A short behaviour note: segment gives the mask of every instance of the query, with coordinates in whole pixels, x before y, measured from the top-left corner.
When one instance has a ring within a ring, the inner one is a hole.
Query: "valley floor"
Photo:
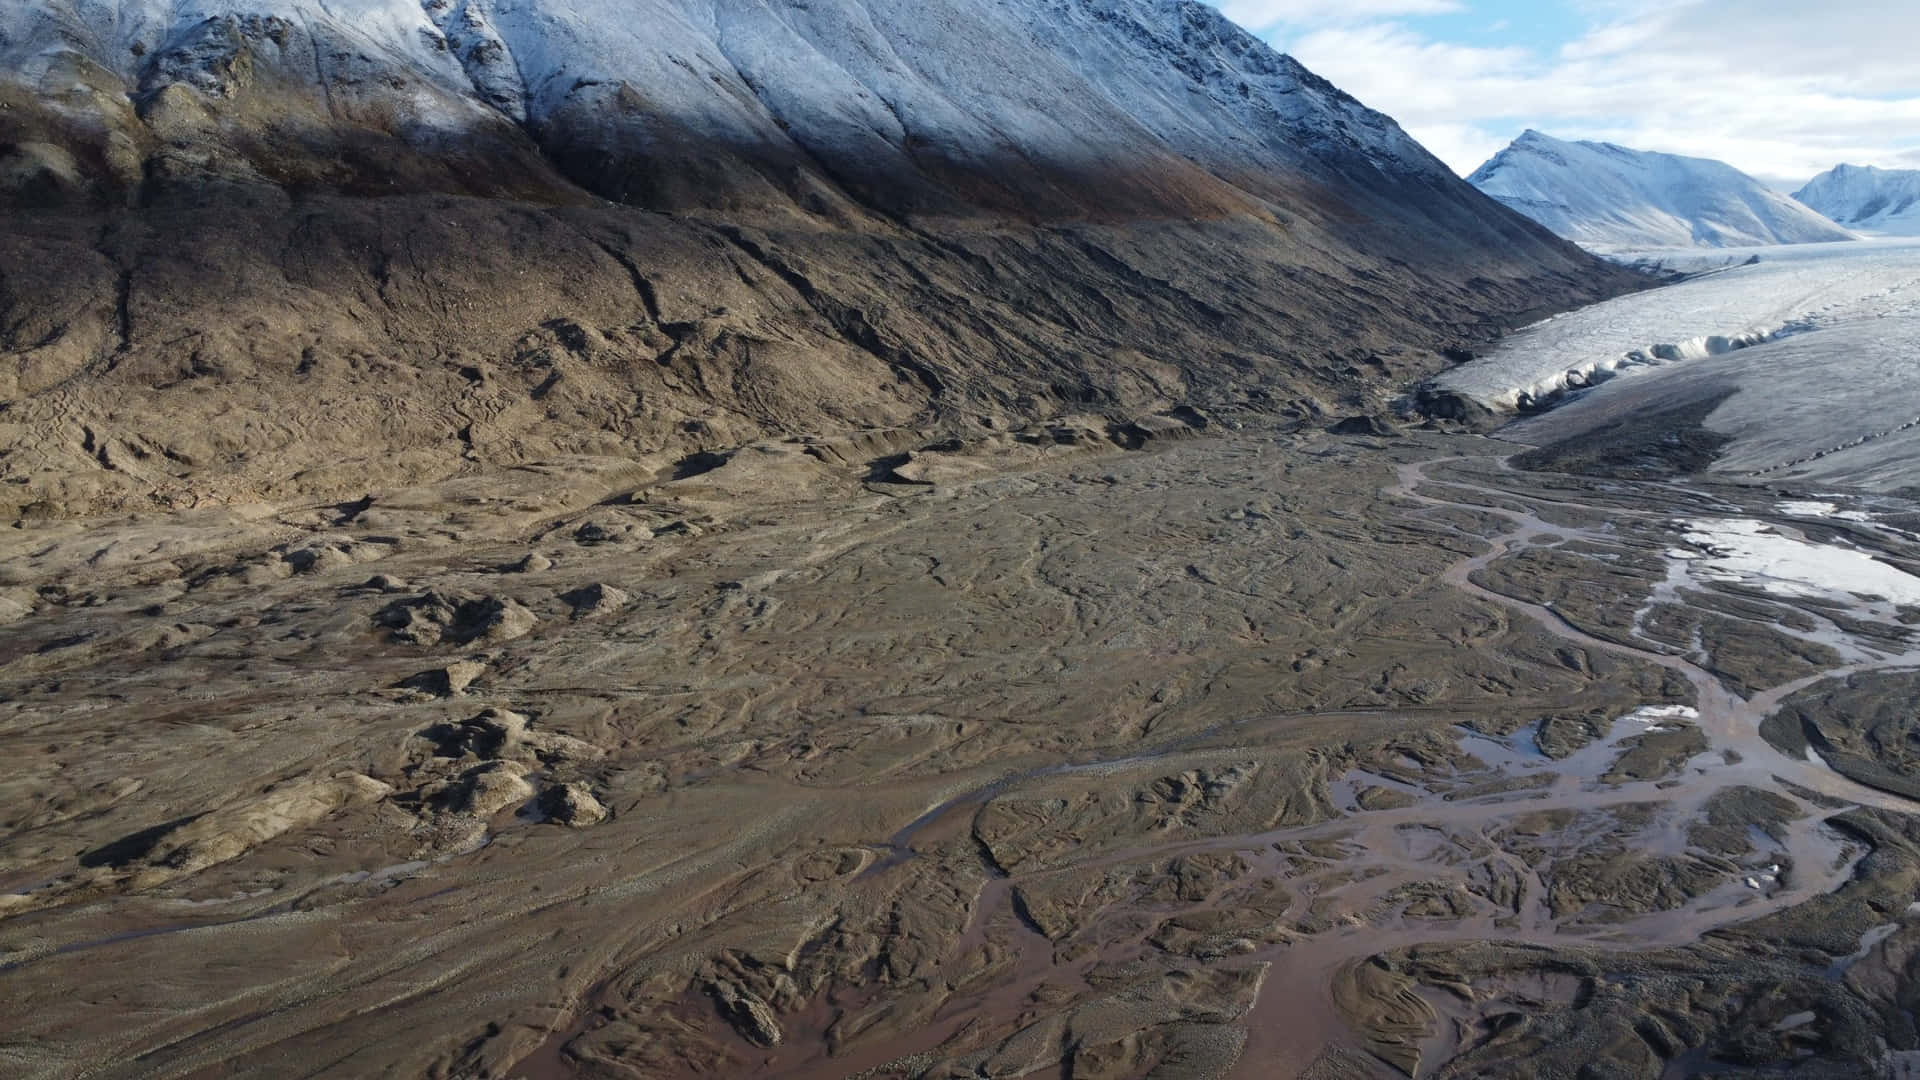
[[[1648,1076],[1797,1064],[1807,1076],[1858,1076],[1911,1061],[1920,852],[1910,704],[1920,686],[1917,522],[1881,507],[1845,514],[1714,480],[1598,479],[1512,469],[1512,445],[1471,436],[1341,437],[1244,416],[1153,417],[1131,453],[1076,424],[892,458],[894,471],[844,464],[902,450],[877,432],[862,446],[765,443],[663,478],[528,467],[335,506],[197,511],[14,531],[0,552],[15,618],[0,637],[0,943],[1,1059],[11,1076],[913,1077]]]

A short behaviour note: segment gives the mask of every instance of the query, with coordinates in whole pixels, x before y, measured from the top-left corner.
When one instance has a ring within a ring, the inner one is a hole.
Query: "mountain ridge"
[[[1894,170],[1842,164],[1818,176],[1793,194],[1795,199],[1841,223],[1864,232],[1897,235],[1920,235],[1920,170]]]
[[[1101,200],[1177,214],[1247,210],[1261,173],[1315,161],[1303,148],[1332,149],[1401,170],[1437,175],[1443,167],[1395,126],[1199,4],[1175,0],[1041,0],[986,9],[944,0],[906,12],[852,0],[805,6],[651,0],[638,9],[532,0],[294,0],[245,4],[222,0],[156,0],[119,6],[107,20],[96,6],[51,0],[17,7],[0,27],[0,65],[49,90],[74,79],[109,93],[117,81],[141,112],[174,127],[200,119],[175,87],[220,104],[267,93],[315,98],[339,121],[396,127],[420,141],[524,128],[573,181],[601,196],[662,209],[765,207],[779,188],[791,199],[831,198],[815,184],[852,189],[857,201],[899,213],[952,213],[1006,181],[1008,160],[1025,163],[1043,182],[1015,184],[995,209],[1022,208],[1039,217],[1085,216],[1084,176],[1099,176]],[[1007,57],[979,48],[981,40],[1018,47]],[[670,156],[676,176],[640,161]],[[1222,190],[1227,176],[1253,191]],[[224,127],[248,125],[231,109]]]
[[[858,0],[771,5],[743,0],[650,0],[639,8],[545,0],[146,0],[112,6],[37,0],[0,14],[0,249],[0,387],[17,403],[0,437],[0,493],[22,512],[66,514],[156,503],[359,497],[367,489],[576,455],[663,462],[768,438],[821,437],[877,426],[946,435],[1082,412],[1116,417],[1184,405],[1298,410],[1367,408],[1459,349],[1532,317],[1645,284],[1588,256],[1468,187],[1397,127],[1200,4],[1175,0],[1025,0],[983,8],[947,0],[904,10]]]
[[[1562,141],[1530,129],[1472,173],[1467,181],[1499,201],[1566,238],[1594,250],[1624,251],[1679,247],[1739,247],[1781,243],[1827,242],[1853,239],[1852,233],[1722,162],[1632,149],[1610,143]]]

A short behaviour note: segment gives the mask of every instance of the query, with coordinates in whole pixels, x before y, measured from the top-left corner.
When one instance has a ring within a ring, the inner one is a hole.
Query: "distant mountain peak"
[[[1920,170],[1885,169],[1873,166],[1842,164],[1815,178],[1792,196],[1798,201],[1852,228],[1871,234],[1920,235]]]
[[[1531,128],[1475,171],[1468,180],[1483,192],[1574,242],[1595,250],[1640,250],[1681,247],[1729,247],[1850,240],[1855,234],[1720,161],[1637,150],[1605,142],[1559,140]]]

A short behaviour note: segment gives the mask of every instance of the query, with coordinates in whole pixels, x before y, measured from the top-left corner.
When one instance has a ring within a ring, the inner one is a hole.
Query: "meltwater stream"
[[[1241,944],[1216,963],[1265,973],[1245,1025],[1247,1036],[1234,1077],[1297,1075],[1332,1045],[1362,1046],[1334,999],[1333,983],[1357,961],[1410,946],[1491,941],[1621,952],[1684,945],[1710,932],[1799,905],[1839,888],[1866,852],[1823,823],[1834,811],[1817,797],[1911,813],[1915,804],[1778,751],[1759,736],[1759,725],[1789,695],[1822,680],[1872,670],[1920,666],[1920,648],[1893,649],[1882,639],[1843,654],[1843,665],[1746,697],[1732,691],[1705,667],[1708,658],[1676,655],[1656,644],[1626,645],[1588,635],[1555,611],[1477,585],[1475,573],[1533,542],[1616,542],[1619,537],[1557,524],[1512,507],[1512,495],[1453,477],[1436,486],[1427,473],[1446,461],[1401,465],[1390,494],[1412,506],[1412,515],[1465,511],[1502,517],[1510,527],[1444,572],[1443,581],[1573,644],[1667,669],[1688,681],[1696,697],[1694,706],[1651,703],[1621,717],[1586,747],[1554,761],[1517,738],[1468,735],[1461,742],[1476,770],[1450,791],[1356,768],[1333,780],[1331,793],[1339,816],[1320,824],[1246,835],[1154,840],[996,877],[985,885],[950,956],[956,984],[964,979],[966,958],[990,940],[1010,954],[1011,971],[976,995],[958,995],[913,1038],[849,1057],[812,1061],[778,1073],[788,1080],[827,1080],[931,1051],[985,1016],[1016,1016],[1044,985],[1080,985],[1096,965],[1124,965],[1149,952],[1156,919],[1142,914],[1135,929],[1106,936],[1092,949],[1061,949],[1024,913],[1021,892],[1153,861],[1205,855],[1230,856],[1284,883],[1292,898],[1279,923],[1296,927],[1274,945]],[[1601,920],[1558,908],[1549,893],[1556,853],[1540,863],[1517,853],[1517,822],[1545,814],[1570,815],[1554,842],[1563,855],[1623,837],[1636,850],[1686,858],[1691,834],[1712,800],[1739,787],[1781,794],[1801,813],[1707,887],[1676,905]],[[1696,725],[1708,746],[1670,776],[1636,780],[1608,774],[1634,740]],[[921,833],[964,826],[959,817],[1029,779],[1015,776],[948,799],[891,840],[893,861],[909,857]],[[1734,551],[1698,539],[1696,548],[1672,553],[1666,590],[1708,587],[1722,575],[1754,572]],[[1470,886],[1496,877],[1513,883],[1509,906],[1475,900],[1473,909],[1446,916],[1405,911],[1408,890]],[[1559,499],[1556,508],[1635,517],[1647,526],[1715,533],[1710,521],[1741,520],[1735,507],[1692,500],[1734,516],[1675,523],[1667,514],[1591,507]],[[1309,881],[1297,875],[1298,851],[1340,852],[1333,875]],[[1190,748],[1186,740],[1117,761],[1064,768],[1120,768]],[[1363,788],[1399,792],[1399,804],[1366,807],[1357,798]],[[1445,1019],[1422,1053],[1448,1054]],[[1215,894],[1192,910],[1234,907],[1240,900]],[[1231,724],[1209,734],[1230,737]]]
[[[1633,951],[1692,942],[1712,930],[1789,908],[1831,891],[1850,877],[1861,852],[1835,858],[1847,845],[1822,822],[1831,811],[1814,805],[1787,784],[1845,802],[1911,813],[1920,805],[1840,776],[1820,762],[1789,758],[1759,736],[1760,723],[1794,693],[1825,680],[1876,670],[1920,667],[1920,644],[1883,652],[1856,650],[1867,657],[1748,697],[1737,695],[1692,658],[1600,640],[1582,631],[1553,609],[1496,593],[1473,582],[1473,574],[1537,538],[1582,538],[1584,531],[1501,506],[1503,493],[1449,480],[1448,491],[1490,496],[1484,504],[1422,493],[1428,470],[1444,461],[1402,465],[1393,494],[1428,510],[1468,509],[1504,518],[1513,526],[1482,554],[1461,560],[1443,576],[1453,586],[1529,619],[1570,643],[1660,666],[1683,676],[1695,689],[1698,708],[1649,707],[1618,720],[1611,733],[1564,760],[1546,765],[1509,753],[1508,771],[1552,768],[1553,784],[1512,797],[1453,803],[1426,798],[1401,813],[1355,814],[1368,858],[1390,871],[1364,887],[1378,897],[1409,872],[1427,880],[1459,869],[1417,861],[1393,873],[1394,826],[1485,829],[1493,821],[1539,810],[1592,812],[1650,802],[1664,806],[1681,828],[1715,795],[1743,785],[1787,795],[1804,811],[1764,868],[1757,866],[1685,906],[1598,927],[1557,921],[1543,904],[1544,884],[1537,869],[1528,871],[1518,919],[1405,920],[1394,926],[1362,925],[1273,951],[1270,956],[1284,971],[1270,981],[1250,1022],[1251,1037],[1237,1077],[1269,1076],[1306,1067],[1345,1021],[1330,1002],[1331,981],[1345,965],[1394,949],[1427,944],[1491,940]],[[1636,730],[1695,719],[1711,741],[1710,753],[1694,758],[1675,779],[1657,784],[1598,784],[1598,773]],[[1803,590],[1822,588],[1838,598],[1869,573],[1845,558],[1838,579],[1821,578],[1821,561],[1802,558],[1794,586]],[[1754,575],[1778,583],[1781,569],[1723,549],[1707,574]],[[1891,931],[1877,927],[1854,956],[1834,958],[1837,969],[1855,962]],[[1697,568],[1691,557],[1675,551],[1669,582]],[[1711,518],[1693,521],[1703,547],[1719,532]],[[1867,600],[1854,598],[1866,618],[1884,615]]]

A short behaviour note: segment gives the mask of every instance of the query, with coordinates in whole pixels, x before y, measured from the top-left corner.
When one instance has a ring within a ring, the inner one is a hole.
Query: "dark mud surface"
[[[1885,602],[1738,577],[1694,537],[1705,520],[1777,521],[1771,492],[1686,481],[1510,470],[1500,444],[1466,436],[1338,436],[1216,416],[1161,420],[1135,453],[1102,438],[993,439],[907,448],[891,472],[775,441],[651,479],[529,466],[337,505],[160,514],[15,530],[0,551],[10,621],[0,631],[0,1007],[0,1059],[14,1076],[872,1077],[1687,1076],[1787,1068],[1807,1076],[1889,1075],[1913,1059],[1920,839],[1907,754],[1920,649]],[[1898,562],[1915,554],[1899,530],[1862,521],[1843,542]]]

